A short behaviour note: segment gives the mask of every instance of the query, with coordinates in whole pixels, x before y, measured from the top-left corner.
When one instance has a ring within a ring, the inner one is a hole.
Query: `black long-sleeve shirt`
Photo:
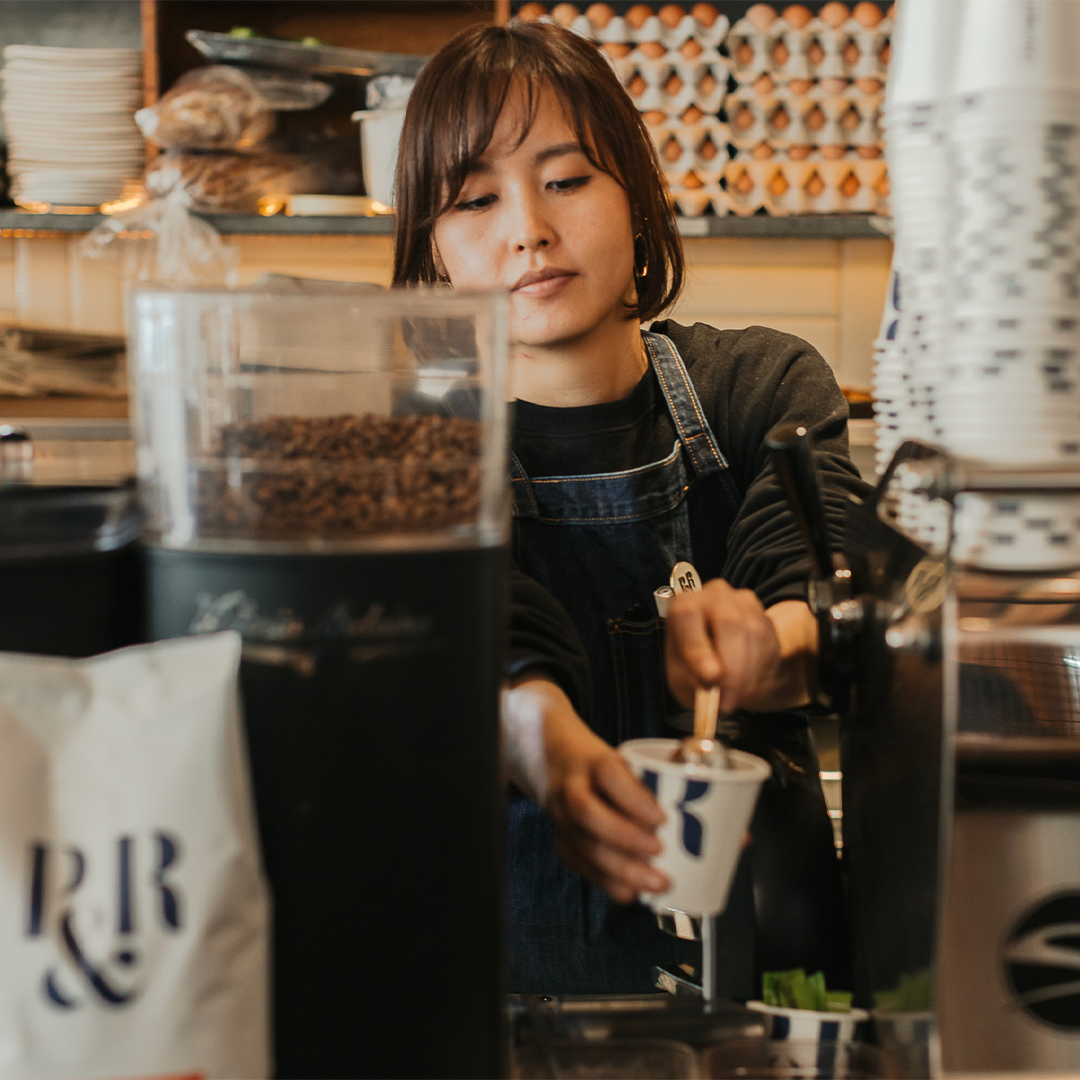
[[[849,495],[865,496],[868,490],[848,456],[847,405],[827,364],[808,342],[772,329],[719,330],[701,323],[686,327],[668,320],[654,324],[652,329],[669,337],[678,349],[743,501],[727,538],[727,556],[722,577],[736,588],[753,588],[766,607],[786,599],[805,599],[809,566],[806,550],[763,441],[777,423],[791,421],[806,425],[813,443],[823,501],[834,546],[840,544],[844,502]],[[655,374],[651,367],[631,393],[622,400],[573,408],[553,408],[520,401],[514,407],[513,448],[528,476],[570,476],[627,470],[659,460],[669,454],[677,433]],[[511,625],[511,658],[515,674],[536,665],[562,685],[579,710],[589,707],[588,665],[569,617],[555,599],[529,578],[515,571]]]

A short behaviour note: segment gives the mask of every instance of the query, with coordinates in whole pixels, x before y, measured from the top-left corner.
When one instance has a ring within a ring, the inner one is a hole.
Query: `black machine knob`
[[[773,428],[766,440],[766,445],[771,452],[777,473],[811,558],[813,578],[822,581],[833,577],[833,559],[828,537],[826,520],[817,481],[817,475],[810,448],[807,427],[797,423],[782,423]]]

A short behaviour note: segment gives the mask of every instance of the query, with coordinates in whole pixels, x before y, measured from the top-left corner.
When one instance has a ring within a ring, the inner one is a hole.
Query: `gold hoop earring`
[[[643,234],[639,232],[635,235],[633,243],[634,251],[634,274],[636,278],[643,279],[648,275],[649,267],[648,254],[648,250],[644,240]],[[638,243],[640,240],[644,253],[644,265],[639,268],[638,263]]]

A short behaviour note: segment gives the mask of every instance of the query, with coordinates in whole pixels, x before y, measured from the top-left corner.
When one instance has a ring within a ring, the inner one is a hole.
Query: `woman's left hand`
[[[719,686],[721,712],[731,712],[742,707],[763,712],[805,705],[812,695],[818,641],[816,620],[803,601],[783,601],[766,610],[752,589],[736,589],[721,579],[714,579],[697,591],[678,594],[670,600],[667,612],[666,654],[668,684],[675,698],[690,708],[698,686]]]

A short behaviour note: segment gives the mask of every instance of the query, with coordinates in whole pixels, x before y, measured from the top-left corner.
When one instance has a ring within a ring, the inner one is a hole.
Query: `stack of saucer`
[[[3,113],[7,131],[12,195],[17,203],[37,209],[46,205],[94,207],[138,192],[144,164],[144,142],[132,116],[142,103],[142,51],[116,48],[90,49],[11,45],[4,48],[5,65],[1,74],[4,88]]]

